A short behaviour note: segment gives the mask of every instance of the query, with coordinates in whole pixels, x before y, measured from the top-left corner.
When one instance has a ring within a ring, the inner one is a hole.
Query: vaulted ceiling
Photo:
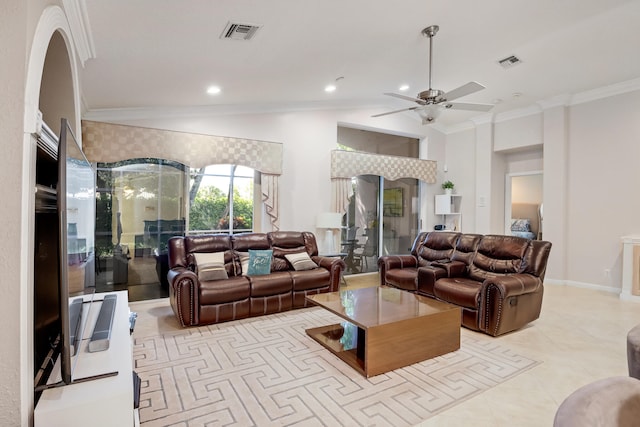
[[[83,103],[88,111],[126,108],[160,110],[205,109],[215,113],[332,107],[372,107],[380,112],[412,106],[410,102],[384,96],[383,92],[397,92],[403,83],[411,87],[404,93],[410,97],[428,88],[428,39],[421,35],[422,28],[438,24],[441,29],[434,39],[432,87],[447,91],[474,80],[487,88],[458,100],[462,102],[495,103],[494,114],[524,107],[561,95],[570,95],[640,78],[640,0],[404,0],[400,1],[368,0],[76,0],[89,45],[81,73]],[[224,39],[220,37],[229,22],[261,26],[251,40]],[[446,111],[438,121],[451,126],[482,113]],[[497,61],[513,54],[523,62],[505,70]],[[214,84],[222,90],[215,96],[205,91]],[[324,91],[325,86],[334,82],[338,88],[330,94]]]

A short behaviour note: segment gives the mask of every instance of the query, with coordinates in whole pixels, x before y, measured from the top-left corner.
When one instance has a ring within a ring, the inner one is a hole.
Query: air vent
[[[498,61],[498,62],[503,68],[507,69],[519,64],[523,62],[520,59],[514,55],[510,56]]]
[[[241,23],[237,23],[229,22],[225,28],[220,37],[222,39],[245,40],[251,40],[256,33],[261,27],[260,25]]]

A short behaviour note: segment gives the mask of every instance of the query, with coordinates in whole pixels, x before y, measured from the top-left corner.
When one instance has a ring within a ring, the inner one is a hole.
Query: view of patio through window
[[[172,236],[190,234],[251,232],[253,228],[254,169],[235,165],[212,165],[199,169],[191,169],[177,162],[161,159],[144,158],[110,163],[97,163],[96,221],[96,285],[98,291],[129,290],[129,300],[163,297],[168,295],[167,270],[167,243]]]

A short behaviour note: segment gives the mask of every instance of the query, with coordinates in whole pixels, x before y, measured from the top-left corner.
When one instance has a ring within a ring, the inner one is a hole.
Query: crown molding
[[[551,98],[550,98],[536,102],[536,104],[540,106],[543,110],[559,107],[566,107],[571,105],[572,96],[568,94],[564,94]]]
[[[639,90],[640,90],[640,78],[625,81],[578,93],[572,96],[571,105],[575,105],[597,100],[604,98]]]
[[[96,57],[94,42],[93,42],[89,20],[86,10],[86,5],[85,0],[63,0],[62,2],[74,42],[75,47],[82,65],[84,67],[85,62]]]

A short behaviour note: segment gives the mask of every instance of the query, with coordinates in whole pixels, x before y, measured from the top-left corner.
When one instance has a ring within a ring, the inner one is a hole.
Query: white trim
[[[76,49],[83,67],[84,67],[86,60],[96,58],[95,48],[90,27],[90,23],[86,9],[86,5],[85,0],[63,0],[63,6],[66,12],[72,36],[75,42]]]
[[[634,91],[640,90],[640,78],[634,79],[605,86],[578,93],[572,96],[571,105],[576,105],[601,99]]]
[[[544,100],[538,101],[536,104],[540,106],[544,110],[561,106],[565,107],[571,105],[571,95],[567,94],[562,94],[564,95],[559,95],[555,97]]]

